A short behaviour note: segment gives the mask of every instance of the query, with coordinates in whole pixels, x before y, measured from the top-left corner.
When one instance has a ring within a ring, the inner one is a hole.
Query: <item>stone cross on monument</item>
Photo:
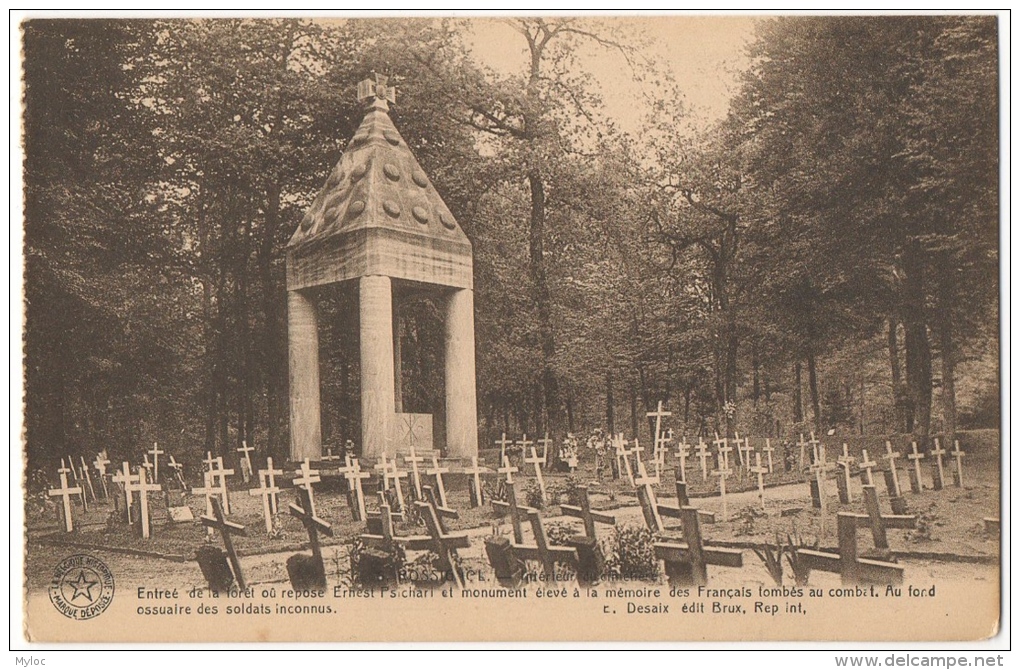
[[[426,292],[435,299],[444,316],[445,414],[445,457],[470,459],[478,454],[473,291],[472,246],[389,117],[389,104],[395,101],[395,91],[382,76],[358,85],[358,98],[364,109],[363,121],[290,240],[287,249],[288,329],[290,385],[290,459],[296,461],[321,458],[319,335],[316,287],[339,283],[357,292],[359,301],[362,457],[377,458],[383,454],[394,456],[405,447],[399,421],[402,411],[399,322],[396,309],[408,294]]]

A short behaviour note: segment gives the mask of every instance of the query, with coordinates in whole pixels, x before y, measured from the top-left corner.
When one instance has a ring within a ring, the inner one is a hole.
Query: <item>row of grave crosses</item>
[[[867,449],[863,449],[860,461],[849,454],[848,446],[844,441],[841,453],[833,464],[828,460],[826,448],[817,440],[812,432],[810,441],[801,440],[798,444],[803,449],[811,447],[811,461],[807,471],[812,475],[809,481],[813,506],[824,513],[827,499],[825,488],[829,473],[836,468],[840,470],[835,477],[839,502],[844,505],[853,501],[851,485],[854,467],[858,467],[862,485],[874,486],[874,470],[879,464],[870,457]],[[897,460],[903,458],[903,454],[893,449],[891,441],[886,440],[886,452],[878,458],[886,461],[888,468],[882,471],[886,485],[888,495],[895,511],[900,514],[906,511]],[[911,451],[905,457],[912,463],[907,469],[911,492],[918,495],[923,489],[923,478],[921,462],[928,456],[918,450],[917,442],[911,441]],[[947,453],[941,444],[939,438],[935,438],[933,448],[929,454],[933,457],[932,468],[932,487],[935,491],[944,489],[946,469],[944,459]],[[966,454],[960,447],[958,441],[954,441],[954,450],[949,452],[955,459],[954,478],[958,487],[963,487],[963,458]]]

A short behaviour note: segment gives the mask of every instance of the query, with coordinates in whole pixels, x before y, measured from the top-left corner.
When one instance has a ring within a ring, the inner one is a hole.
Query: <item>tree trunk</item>
[[[941,353],[943,433],[946,444],[952,445],[955,437],[957,414],[955,391],[955,348],[953,339],[952,298],[951,278],[945,277],[939,283],[938,303],[936,313],[936,325]]]
[[[760,382],[760,376],[759,372],[760,364],[758,354],[758,348],[755,344],[752,348],[752,398],[753,406],[757,409],[760,393],[761,393]]]
[[[541,175],[537,169],[530,169],[528,175],[531,200],[529,237],[529,272],[533,287],[538,319],[539,336],[542,358],[542,373],[541,377],[544,396],[545,412],[552,427],[559,424],[559,409],[558,386],[554,366],[555,360],[555,342],[551,311],[551,303],[544,256],[545,203],[545,187]]]
[[[906,375],[913,415],[913,433],[920,444],[926,444],[930,428],[932,391],[932,365],[930,343],[928,337],[924,308],[926,299],[922,252],[916,242],[907,246],[902,256],[905,274],[903,285],[905,294],[903,302],[906,356]]]
[[[809,352],[807,356],[809,383],[809,390],[811,399],[813,426],[815,431],[820,434],[822,429],[821,422],[820,408],[815,357],[813,353]]]
[[[906,391],[903,386],[898,340],[898,320],[894,317],[890,317],[888,327],[888,352],[891,375],[896,425],[896,432],[911,430],[907,426],[906,397]]]
[[[637,398],[636,389],[631,381],[630,388],[630,394],[631,426],[632,434],[636,437],[638,433]]]
[[[802,365],[799,360],[794,363],[794,372],[793,409],[793,419],[795,424],[802,424],[804,420],[802,394]]]
[[[608,435],[615,435],[615,430],[614,405],[612,370],[607,368],[605,375],[606,393],[606,420]]]
[[[279,429],[285,423],[288,387],[286,350],[282,345],[286,340],[281,307],[283,303],[284,292],[275,280],[272,263],[275,250],[275,240],[279,226],[280,186],[275,181],[267,184],[265,223],[258,251],[258,270],[262,293],[264,319],[261,336],[261,345],[266,386],[267,410],[267,451],[277,459],[286,454],[288,448],[284,443],[287,435]]]

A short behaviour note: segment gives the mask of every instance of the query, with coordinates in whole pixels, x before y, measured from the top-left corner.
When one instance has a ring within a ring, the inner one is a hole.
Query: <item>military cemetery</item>
[[[982,175],[957,174],[953,157],[918,148],[915,161],[938,160],[935,194],[907,202],[883,184],[838,202],[803,175],[824,172],[849,189],[864,178],[843,163],[828,162],[829,149],[805,119],[781,106],[813,153],[796,178],[785,172],[785,147],[752,102],[787,91],[790,72],[765,68],[731,99],[714,147],[662,151],[654,168],[609,134],[577,136],[597,101],[553,70],[551,44],[631,61],[636,47],[584,22],[520,19],[509,21],[534,59],[524,78],[495,81],[448,53],[461,39],[423,18],[375,35],[351,61],[319,62],[311,45],[346,27],[301,20],[239,21],[234,35],[216,20],[74,30],[94,61],[106,62],[91,40],[150,29],[163,36],[133,62],[150,75],[109,67],[138,119],[163,111],[141,146],[159,160],[122,171],[155,170],[130,206],[95,185],[96,210],[131,209],[78,232],[66,255],[28,219],[27,581],[29,591],[43,592],[54,565],[71,552],[93,554],[110,566],[124,594],[154,584],[224,596],[241,591],[451,590],[465,600],[486,589],[529,594],[655,587],[697,600],[710,590],[902,588],[998,579],[1001,498],[995,291],[980,284],[994,250],[996,219],[975,221]],[[187,68],[169,46],[185,36],[260,55],[239,70],[271,82],[249,92],[202,56]],[[867,246],[885,230],[873,211],[928,208],[924,199],[966,201],[965,211],[899,224],[896,252]],[[93,276],[81,249],[120,246],[129,257],[165,264],[163,280],[113,262]],[[949,26],[921,20],[920,29],[972,36],[952,46],[983,62],[987,26],[978,21]],[[869,133],[846,120],[829,99],[812,114],[864,144]],[[45,85],[28,74],[28,113],[39,114],[36,86],[84,101],[71,80]],[[801,50],[815,49],[845,19],[815,17]],[[760,48],[782,50],[788,23],[763,20]],[[61,26],[36,25],[26,33],[30,50],[63,39]],[[947,106],[937,71],[923,100]],[[872,180],[919,189],[885,169]],[[66,195],[32,182],[48,206]],[[745,146],[738,138],[753,125],[763,134]],[[968,134],[967,152],[981,157],[986,148]]]

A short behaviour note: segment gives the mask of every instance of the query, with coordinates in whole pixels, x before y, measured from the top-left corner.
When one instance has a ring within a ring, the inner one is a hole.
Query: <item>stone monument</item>
[[[467,458],[477,455],[477,421],[473,308],[472,246],[388,116],[389,103],[395,102],[395,91],[379,76],[359,83],[358,98],[365,108],[365,117],[287,246],[287,273],[290,400],[290,458],[295,461],[321,457],[318,316],[314,288],[335,283],[356,282],[359,296],[360,334],[362,457],[375,457],[410,451],[408,441],[414,439],[420,452],[431,447],[431,415],[403,415],[398,339],[394,327],[395,291],[425,291],[438,300],[444,311],[446,457]],[[407,427],[419,426],[415,434]]]

